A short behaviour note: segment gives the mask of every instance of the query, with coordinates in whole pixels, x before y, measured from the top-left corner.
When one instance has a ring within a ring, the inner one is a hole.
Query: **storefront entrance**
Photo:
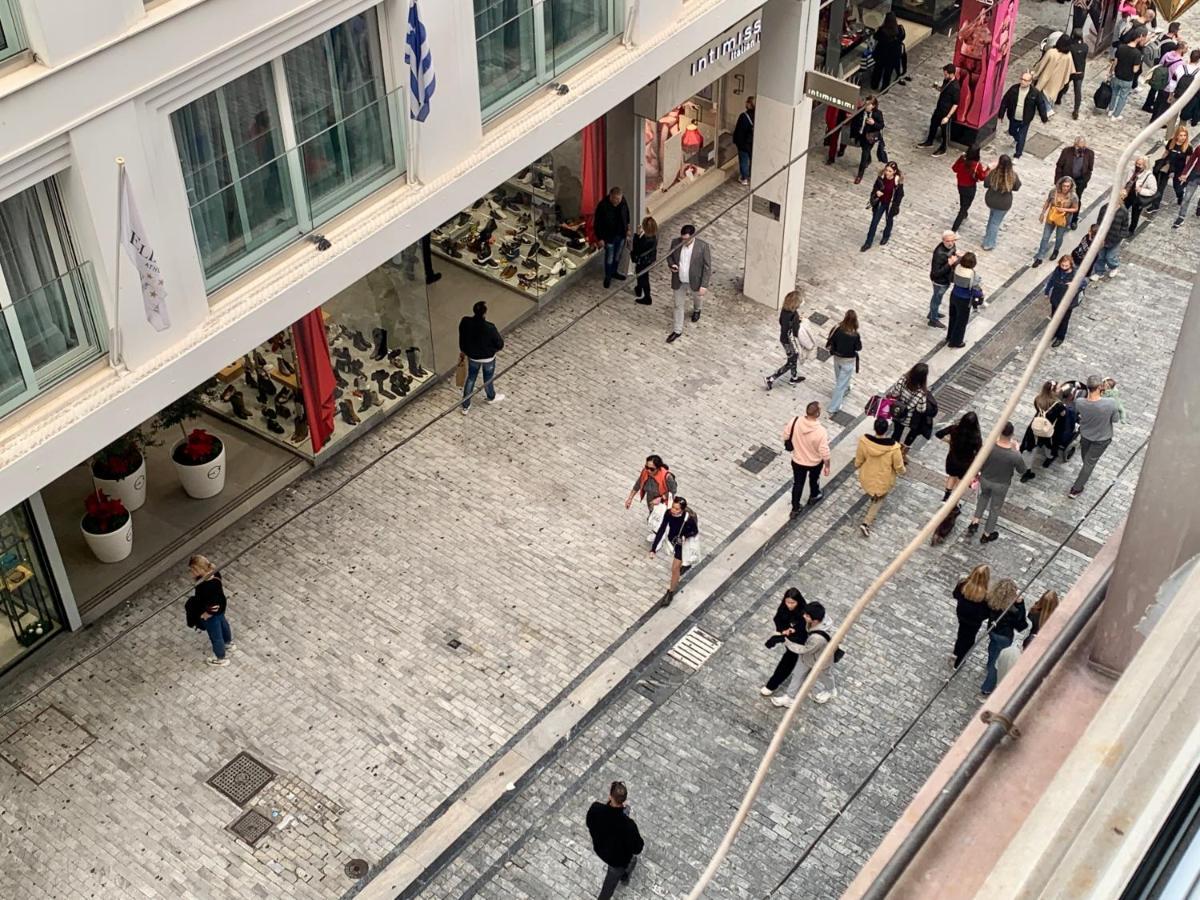
[[[27,503],[0,514],[0,604],[7,619],[7,627],[0,626],[0,672],[62,629],[65,619],[50,577],[45,557],[34,527],[32,513]]]

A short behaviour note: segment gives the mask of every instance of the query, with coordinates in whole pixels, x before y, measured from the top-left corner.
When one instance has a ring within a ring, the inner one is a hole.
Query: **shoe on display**
[[[251,415],[247,409],[244,398],[244,394],[240,391],[235,390],[229,400],[233,411],[237,418],[244,420],[250,419]]]
[[[418,378],[424,378],[430,375],[428,371],[423,369],[420,363],[420,349],[414,346],[406,350],[408,364],[408,368],[412,375]]]
[[[371,346],[360,331],[355,330],[351,332],[351,339],[354,349],[363,352],[370,350]]]
[[[507,280],[511,280],[517,273],[517,268],[513,265],[510,264],[503,269],[500,274],[500,277]]]
[[[377,328],[372,330],[372,339],[374,343],[374,348],[370,358],[373,361],[378,361],[384,359],[388,354],[387,337],[387,331],[383,329]]]
[[[532,183],[534,176],[532,170],[527,168],[517,176],[517,181],[524,184],[528,184]]]
[[[290,439],[291,443],[300,443],[309,437],[309,432],[306,419],[302,414],[297,416],[293,433]]]
[[[348,397],[340,401],[339,406],[339,410],[342,420],[346,423],[352,425],[358,425],[361,421],[354,410],[352,402]]]
[[[284,434],[285,430],[282,425],[279,424],[277,417],[273,416],[268,418],[266,426],[269,431],[276,434]],[[264,412],[275,412],[269,409]]]
[[[279,418],[284,419],[289,419],[292,414],[290,409],[288,406],[279,404],[277,400],[274,410]]]
[[[226,387],[219,395],[219,399],[224,402],[229,402],[236,392],[236,387],[231,384]]]
[[[440,243],[439,245],[443,252],[452,258],[461,259],[463,255],[459,248],[463,245],[461,243],[447,238]]]
[[[455,221],[457,226],[460,227],[471,221],[471,215],[467,212],[464,211],[459,213]]]

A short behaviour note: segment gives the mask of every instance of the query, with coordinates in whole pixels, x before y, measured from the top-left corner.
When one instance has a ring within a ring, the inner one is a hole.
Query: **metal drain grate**
[[[275,778],[275,773],[248,753],[242,752],[208,780],[207,784],[239,806],[244,806]]]
[[[754,474],[759,474],[778,456],[777,452],[764,446],[761,446],[745,460],[741,463],[741,467]]]
[[[239,816],[227,829],[253,848],[273,827],[271,819],[254,810],[250,810]]]
[[[634,690],[653,701],[659,700],[682,684],[684,674],[678,667],[668,660],[661,660],[651,669],[647,670],[634,686]]]
[[[938,418],[944,422],[965,408],[973,398],[973,394],[951,385],[937,388],[936,397],[938,408]]]
[[[994,376],[993,370],[973,363],[965,367],[953,379],[956,384],[969,391],[976,391],[980,390],[991,381]]]
[[[827,324],[829,321],[829,317],[823,313],[817,312],[813,312],[808,316],[809,321],[818,326]]]
[[[668,651],[667,656],[689,669],[696,671],[721,647],[722,641],[697,627],[693,627],[677,644]]]

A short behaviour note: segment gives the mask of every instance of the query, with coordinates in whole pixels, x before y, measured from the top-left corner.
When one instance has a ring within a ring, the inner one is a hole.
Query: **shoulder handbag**
[[[784,441],[784,449],[790,452],[794,450],[794,445],[793,441],[794,429],[798,421],[798,417],[795,417],[790,427],[788,436]]]
[[[1047,210],[1046,217],[1046,221],[1050,224],[1056,227],[1064,227],[1067,223],[1067,215],[1065,211],[1056,206],[1052,202]]]
[[[885,395],[877,395],[870,396],[864,409],[865,414],[874,418],[887,420],[891,420],[897,405],[895,398]]]

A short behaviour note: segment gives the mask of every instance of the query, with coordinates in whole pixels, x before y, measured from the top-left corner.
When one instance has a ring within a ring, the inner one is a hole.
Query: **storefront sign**
[[[857,107],[860,95],[860,85],[838,79],[830,75],[809,69],[805,74],[804,95],[816,101],[845,111],[854,111]]]
[[[635,95],[635,113],[645,118],[659,118],[730,71],[751,55],[757,52],[761,45],[762,13],[760,9],[746,17],[733,27],[689,55]]]

